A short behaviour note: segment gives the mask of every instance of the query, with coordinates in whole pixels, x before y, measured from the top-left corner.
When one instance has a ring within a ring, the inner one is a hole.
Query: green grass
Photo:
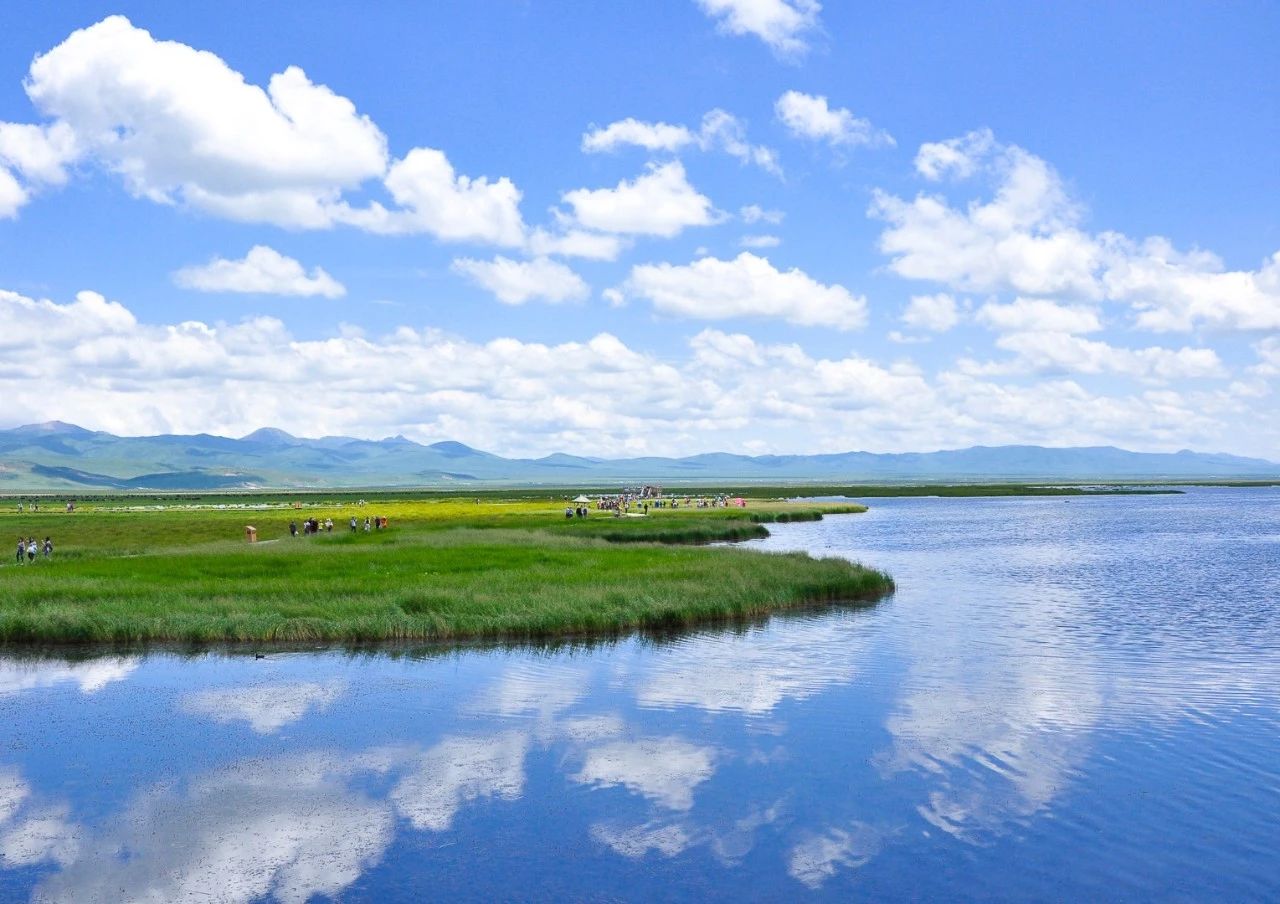
[[[103,500],[70,516],[60,511],[0,514],[0,533],[55,537],[54,561],[0,568],[0,644],[60,643],[235,642],[276,643],[488,638],[537,639],[678,628],[710,621],[753,619],[771,612],[821,603],[868,603],[893,590],[887,575],[840,560],[691,545],[758,536],[767,531],[760,522],[821,518],[824,508],[772,501],[741,509],[654,509],[648,518],[615,518],[595,512],[586,521],[563,519],[563,502],[505,501],[380,499],[358,509],[320,500],[302,509],[119,511],[119,500]],[[288,538],[288,520],[332,516],[338,526],[332,535]],[[389,516],[390,530],[351,534],[344,527],[351,513]],[[266,542],[250,545],[240,539],[245,524],[253,522]],[[831,507],[824,511],[862,511],[856,506]]]

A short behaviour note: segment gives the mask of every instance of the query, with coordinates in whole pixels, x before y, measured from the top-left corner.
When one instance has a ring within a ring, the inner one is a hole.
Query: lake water
[[[1277,901],[1280,889],[1280,490],[1197,489],[1180,496],[1049,499],[871,499],[871,513],[779,527],[757,547],[849,556],[891,571],[900,590],[877,606],[776,618],[761,626],[552,650],[476,648],[359,655],[336,652],[249,655],[160,653],[75,659],[0,657],[0,901],[105,901],[508,900],[852,899]]]

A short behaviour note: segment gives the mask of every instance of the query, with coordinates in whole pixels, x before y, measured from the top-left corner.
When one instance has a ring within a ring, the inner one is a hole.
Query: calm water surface
[[[1202,490],[1180,496],[1050,499],[875,499],[870,514],[779,527],[757,547],[853,557],[893,572],[900,590],[877,607],[778,618],[754,629],[705,631],[670,641],[636,639],[569,650],[429,650],[398,654],[148,655],[67,659],[0,657],[0,901],[145,901],[659,899],[1278,900],[1280,889],[1280,490]]]

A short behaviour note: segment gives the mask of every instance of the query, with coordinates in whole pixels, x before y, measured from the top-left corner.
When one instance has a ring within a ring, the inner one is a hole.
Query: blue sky
[[[237,435],[267,424],[297,433],[456,439],[499,452],[596,454],[937,449],[978,443],[1111,444],[1158,451],[1187,447],[1277,457],[1280,362],[1280,102],[1280,9],[1271,3],[981,4],[820,4],[811,0],[695,0],[611,5],[498,1],[461,4],[217,4],[13,3],[0,39],[0,374],[4,425],[58,418],[120,433],[209,432]]]

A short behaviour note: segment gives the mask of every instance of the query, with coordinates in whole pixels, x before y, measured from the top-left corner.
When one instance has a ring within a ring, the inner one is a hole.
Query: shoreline
[[[284,511],[263,522],[268,542],[250,543],[211,539],[244,520],[247,512],[95,512],[49,515],[79,532],[80,548],[58,546],[53,559],[0,570],[0,649],[168,644],[180,646],[483,642],[542,643],[680,631],[711,624],[743,624],[778,613],[827,605],[870,605],[894,592],[890,576],[845,560],[708,545],[769,534],[763,524],[866,511],[862,506],[806,506],[774,501],[754,509],[653,510],[647,518],[618,519],[606,516],[568,520],[546,504],[517,506],[379,502],[376,506],[392,525],[378,532],[337,532],[304,538],[276,537]]]

